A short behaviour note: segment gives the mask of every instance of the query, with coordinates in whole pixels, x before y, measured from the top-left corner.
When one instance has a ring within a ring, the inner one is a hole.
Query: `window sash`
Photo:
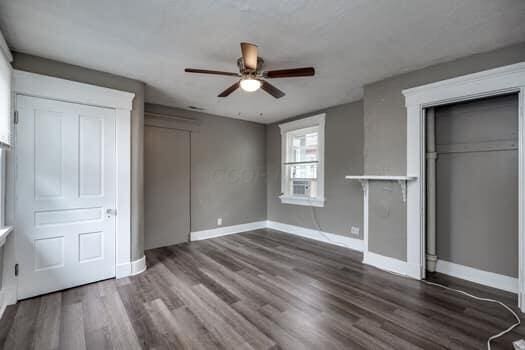
[[[309,147],[307,148],[292,148],[290,151],[291,156],[289,160],[291,161],[300,162],[313,161],[317,161],[319,157],[318,152],[318,148]]]
[[[319,135],[320,131],[318,126],[312,126],[314,127],[309,127],[290,131],[286,132],[285,138],[286,140],[286,158],[284,161],[284,163],[319,161]],[[294,137],[301,136],[305,136],[313,133],[317,133],[318,143],[317,145],[294,146],[293,141]],[[310,160],[296,160],[295,153],[296,150],[316,150],[316,159]]]
[[[309,180],[318,178],[318,165],[316,164],[308,165],[310,164],[303,164],[299,165],[289,165],[287,171],[287,176],[290,180],[307,179]],[[295,177],[297,173],[301,174],[301,173],[305,175],[300,177]],[[309,176],[306,174],[310,174],[308,173],[313,173],[313,175]]]

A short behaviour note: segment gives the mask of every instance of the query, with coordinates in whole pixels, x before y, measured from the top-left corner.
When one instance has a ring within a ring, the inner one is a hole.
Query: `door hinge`
[[[19,116],[18,111],[14,111],[14,123],[15,125],[18,124],[19,120]]]
[[[17,264],[19,263],[15,264],[14,268],[14,272],[15,276],[18,276],[19,270],[19,264]]]

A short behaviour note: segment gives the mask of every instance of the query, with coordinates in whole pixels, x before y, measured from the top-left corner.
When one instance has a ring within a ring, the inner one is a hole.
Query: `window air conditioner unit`
[[[293,195],[296,196],[301,196],[310,197],[310,190],[311,188],[310,181],[304,180],[293,180]]]

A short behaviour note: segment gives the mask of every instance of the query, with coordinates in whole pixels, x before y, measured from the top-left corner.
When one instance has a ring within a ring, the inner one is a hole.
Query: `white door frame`
[[[515,64],[458,77],[404,90],[405,102],[407,110],[407,175],[417,177],[414,181],[408,182],[407,187],[407,262],[411,276],[417,279],[423,279],[425,275],[425,128],[424,108],[509,93],[519,93],[519,109],[518,113],[519,127],[519,250],[519,307],[525,313],[524,297],[525,293],[525,234],[524,229],[525,207],[525,110],[524,96],[525,90],[525,61]]]
[[[131,275],[136,268],[132,267],[138,263],[131,261],[131,133],[131,118],[132,102],[136,94],[97,86],[16,70],[14,70],[13,94],[44,98],[67,102],[83,104],[114,109],[116,118],[116,207],[117,211],[115,240],[116,258],[115,264],[116,278],[121,278]],[[7,169],[16,169],[15,157],[10,157]],[[7,198],[8,205],[14,207],[15,197],[14,193]],[[14,152],[16,154],[16,128],[15,130]],[[10,185],[14,187],[14,180],[12,176]],[[16,226],[14,234],[16,235]]]

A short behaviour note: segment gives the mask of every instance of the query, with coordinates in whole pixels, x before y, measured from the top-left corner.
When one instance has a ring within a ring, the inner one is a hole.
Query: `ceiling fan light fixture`
[[[261,81],[256,79],[248,78],[241,80],[240,85],[243,90],[249,92],[253,92],[258,90],[261,86]]]
[[[241,49],[242,57],[237,59],[237,64],[239,73],[221,71],[205,69],[185,68],[185,72],[190,73],[209,74],[227,76],[232,76],[240,78],[233,84],[217,95],[217,97],[222,98],[228,97],[235,91],[240,88],[245,91],[250,92],[254,92],[260,89],[267,93],[276,99],[282,98],[285,93],[267,81],[267,79],[278,78],[291,78],[312,76],[315,75],[315,69],[312,67],[305,67],[263,71],[264,60],[258,56],[258,52],[257,45],[245,42],[241,42]]]

